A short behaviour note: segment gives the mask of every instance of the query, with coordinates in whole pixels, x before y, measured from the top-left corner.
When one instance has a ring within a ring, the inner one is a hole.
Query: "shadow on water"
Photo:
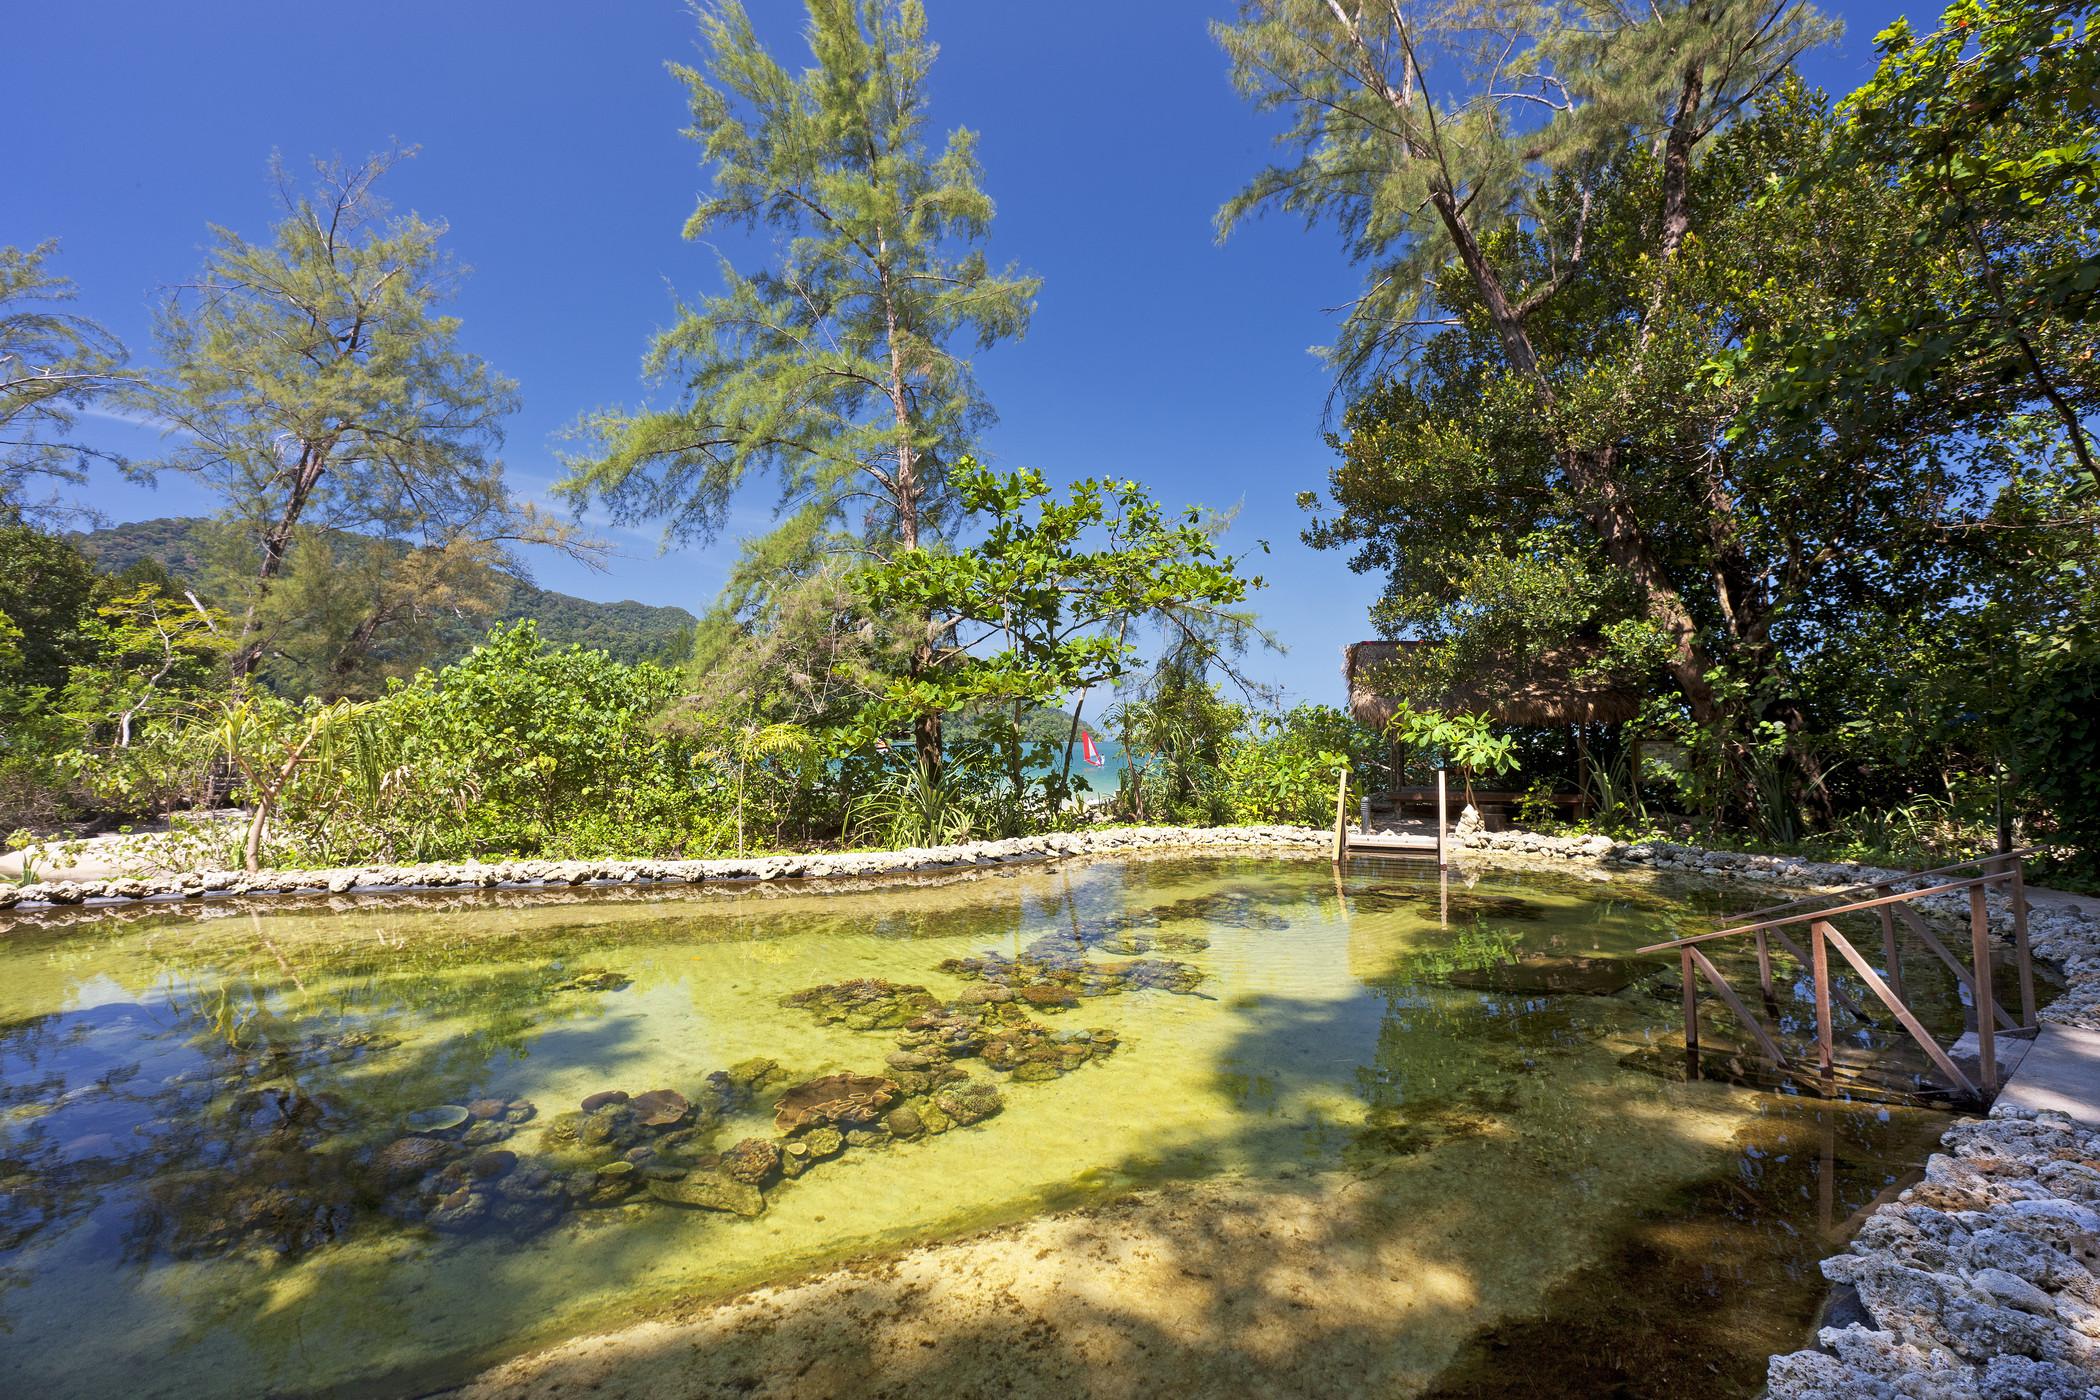
[[[1246,1024],[1218,1060],[1216,1089],[1240,1109],[1231,1130],[1191,1156],[1239,1162],[1257,1188],[1217,1190],[1191,1179],[1079,1215],[1047,1239],[1075,1286],[1018,1298],[1002,1281],[966,1310],[933,1306],[923,1273],[882,1267],[770,1311],[762,1324],[639,1344],[612,1373],[588,1373],[600,1394],[635,1394],[691,1377],[693,1392],[1084,1395],[1409,1394],[1484,1396],[1756,1394],[1768,1353],[1800,1342],[1823,1291],[1815,1263],[1840,1245],[1854,1217],[1918,1163],[1945,1120],[1922,1110],[1817,1103],[1696,1083],[1665,1092],[1599,1048],[1620,1008],[1597,996],[1454,996],[1390,963],[1376,981],[1375,1048],[1367,1060],[1343,1048],[1362,1039],[1364,1007],[1317,998],[1268,996],[1247,1008]],[[1363,1119],[1291,1113],[1351,1058]],[[1308,1141],[1341,1141],[1348,1175],[1310,1169]],[[1730,1132],[1711,1141],[1716,1107],[1726,1101]],[[1593,1071],[1571,1080],[1554,1063],[1580,1059]],[[1501,946],[1488,928],[1474,930],[1485,958]],[[1642,1174],[1642,1162],[1673,1159],[1678,1171]],[[1438,950],[1418,961],[1439,972],[1451,961]],[[1150,1160],[1124,1164],[1134,1177],[1161,1170]]]
[[[1235,1018],[1201,1085],[1228,1106],[1202,1138],[1102,1165],[1084,1211],[995,1233],[980,1277],[938,1280],[883,1262],[744,1325],[632,1345],[597,1393],[1486,1396],[1755,1394],[1767,1353],[1801,1341],[1823,1289],[1814,1264],[1838,1246],[1851,1219],[1919,1162],[1945,1120],[1922,1110],[1824,1104],[1717,1084],[1674,1084],[1621,1065],[1626,1046],[1669,1022],[1670,1003],[1642,982],[1609,993],[1527,990],[1500,971],[1528,959],[1580,959],[1687,906],[1652,892],[1544,887],[1572,916],[1543,918],[1537,890],[1452,890],[1390,873],[1338,899],[1325,867],[1189,864],[1071,882],[1059,896],[931,911],[874,926],[902,938],[970,931],[1008,962],[1173,957],[1200,963],[1221,932],[1296,939],[1307,928],[1307,955],[1340,958],[1347,994],[1267,992],[1224,1002]],[[83,1224],[140,1277],[171,1260],[241,1254],[257,1260],[251,1284],[190,1319],[192,1329],[238,1326],[274,1360],[273,1389],[297,1392],[299,1333],[269,1259],[339,1251],[307,1285],[327,1289],[330,1308],[412,1317],[416,1252],[511,1240],[486,1252],[486,1341],[437,1361],[376,1331],[356,1393],[397,1394],[458,1380],[544,1332],[550,1247],[570,1291],[612,1294],[676,1242],[638,1228],[554,1239],[527,1219],[442,1238],[401,1215],[402,1177],[379,1163],[411,1111],[492,1094],[525,1055],[613,1065],[652,1032],[612,995],[550,990],[578,969],[547,962],[545,946],[695,937],[673,914],[658,922],[358,950],[332,947],[308,963],[257,935],[238,955],[159,951],[153,996],[16,1019],[0,1043],[0,1327],[11,1261]],[[773,939],[783,930],[762,912],[713,922],[708,939]],[[1011,1111],[971,1132],[1025,1136],[1028,1084],[1014,1084]],[[1392,929],[1449,910],[1450,928],[1435,940],[1400,937]],[[1178,877],[1223,868],[1243,877],[1188,897]],[[1001,1240],[1048,1253],[999,1272]],[[834,915],[799,916],[796,935],[821,935]],[[346,1250],[343,1242],[377,1235],[401,1248]],[[1107,1102],[1101,1113],[1144,1113],[1142,1102]],[[868,933],[866,913],[835,919]]]

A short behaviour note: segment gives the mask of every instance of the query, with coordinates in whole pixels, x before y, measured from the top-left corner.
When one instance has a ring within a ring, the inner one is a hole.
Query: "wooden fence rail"
[[[1754,1039],[1759,1052],[1781,1072],[1826,1094],[1835,1092],[1835,1015],[1840,1006],[1857,1021],[1876,1020],[1831,979],[1829,952],[1834,948],[1884,1010],[1921,1048],[1950,1091],[1984,1101],[1999,1087],[1997,1044],[1998,1033],[2029,1034],[2038,1024],[2023,871],[2028,847],[1918,873],[1905,883],[1976,869],[1979,874],[1898,890],[1889,882],[1870,882],[1737,915],[1726,927],[1641,948],[1640,953],[1678,953],[1688,1065],[1697,1073],[1700,1051],[1698,1013],[1703,982]],[[1905,991],[1898,922],[1948,969],[1968,997],[1976,1021],[1977,1059],[1973,1077],[1931,1035],[1917,1017]],[[1796,1063],[1781,1044],[1772,962],[1774,943],[1812,976],[1815,1007],[1814,1068]],[[1987,894],[1995,885],[2007,886],[2013,911],[2014,952],[2021,1002],[2017,1020],[1998,1003],[1992,979]],[[1967,967],[1932,931],[1912,905],[1926,897],[1966,891],[1970,934]],[[1760,1000],[1770,1020],[1753,1012],[1708,955],[1707,945],[1748,936],[1755,941]],[[1884,968],[1877,970],[1832,921],[1840,916],[1868,911],[1878,914]],[[1786,930],[1804,929],[1808,947],[1805,951]]]

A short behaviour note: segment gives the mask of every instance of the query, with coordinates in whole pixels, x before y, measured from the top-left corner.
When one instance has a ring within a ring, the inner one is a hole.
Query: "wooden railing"
[[[1889,882],[1870,882],[1737,915],[1726,928],[1642,948],[1641,953],[1677,952],[1680,959],[1687,1059],[1696,1073],[1699,1057],[1698,990],[1702,978],[1754,1040],[1760,1053],[1782,1072],[1829,1094],[1835,1078],[1834,1011],[1840,1004],[1861,1021],[1875,1019],[1831,981],[1828,951],[1834,948],[1882,1005],[1923,1050],[1950,1090],[1981,1102],[1998,1089],[1996,1039],[2000,1028],[2016,1033],[2034,1030],[2037,1022],[2024,876],[2025,848],[1903,876],[1900,892]],[[1970,1076],[1919,1022],[1906,997],[1897,927],[1899,921],[1967,990],[1975,1014],[1978,1051],[1975,1078]],[[1772,965],[1774,944],[1812,973],[1815,1004],[1814,1074],[1788,1056],[1779,1042]],[[1992,980],[1987,895],[1992,886],[2005,886],[2010,897],[2021,1010],[2017,1021],[1996,1002]],[[1748,937],[1755,940],[1761,999],[1774,1024],[1755,1016],[1708,955],[1705,945]],[[1968,894],[1970,945],[1967,968],[1934,934],[1912,905],[1923,898],[1964,891]],[[1833,924],[1835,917],[1871,911],[1878,915],[1886,979]],[[1806,927],[1806,952],[1787,931]],[[1917,885],[1974,868],[1979,874]]]

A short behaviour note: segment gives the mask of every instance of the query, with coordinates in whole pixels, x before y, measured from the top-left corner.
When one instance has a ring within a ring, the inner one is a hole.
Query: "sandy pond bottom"
[[[1471,885],[1402,863],[1188,858],[1101,862],[863,895],[668,894],[650,902],[397,905],[342,913],[216,908],[99,927],[0,930],[0,1369],[10,1393],[43,1396],[404,1395],[470,1382],[486,1394],[830,1393],[1636,1395],[1755,1394],[1768,1352],[1798,1344],[1823,1293],[1815,1268],[1863,1207],[1921,1162],[1947,1120],[1918,1108],[1837,1105],[1652,1072],[1678,1016],[1664,967],[1628,954],[1741,896],[1649,879],[1490,873]],[[931,1131],[900,1141],[877,1119],[790,1181],[764,1171],[785,1089],[839,1071],[885,1079]],[[749,1167],[765,1209],[749,1218],[657,1199]],[[577,1117],[588,1096],[664,1089],[651,1116],[619,1104]],[[1003,1107],[971,1125],[937,1106],[984,1102],[995,1086]],[[868,978],[886,987],[787,998]]]

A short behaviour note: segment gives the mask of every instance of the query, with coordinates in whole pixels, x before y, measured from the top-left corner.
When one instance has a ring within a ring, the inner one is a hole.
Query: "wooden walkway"
[[[1434,834],[1401,830],[1372,830],[1347,833],[1345,854],[1401,853],[1414,854],[1434,854],[1439,846]]]

